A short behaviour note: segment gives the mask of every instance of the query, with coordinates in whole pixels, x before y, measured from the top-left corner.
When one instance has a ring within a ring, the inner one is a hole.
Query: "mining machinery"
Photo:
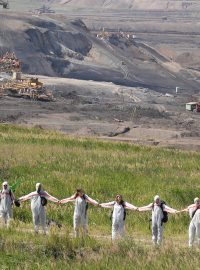
[[[9,2],[7,1],[0,0],[0,6],[1,4],[4,9],[8,9],[9,7]]]

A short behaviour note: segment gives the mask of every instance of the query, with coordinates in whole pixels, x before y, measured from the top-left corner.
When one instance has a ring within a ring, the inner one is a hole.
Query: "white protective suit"
[[[2,190],[0,192],[0,218],[2,219],[3,225],[5,225],[9,226],[9,222],[12,217],[13,219],[13,215],[12,206],[15,198],[13,193],[9,187],[8,182],[3,182],[2,186]]]
[[[152,211],[152,240],[155,245],[160,245],[162,241],[163,237],[163,230],[164,226],[162,222],[163,216],[163,212],[161,208],[158,204],[154,202],[155,203],[150,203],[149,205],[142,207],[139,208],[139,211]],[[175,213],[178,211],[175,209],[171,208],[168,206],[164,204],[163,205],[163,210],[169,213]],[[157,195],[154,199],[155,202],[155,198],[159,198]]]
[[[113,202],[104,203],[100,204],[101,207],[106,208],[111,208],[113,209],[112,218],[112,240],[115,240],[118,236],[122,238],[125,236],[125,219],[124,214],[125,209],[136,210],[137,210],[137,207],[129,203],[125,202],[124,201],[124,206],[116,201],[111,201]]]
[[[193,205],[188,206],[187,210],[189,213],[191,220],[189,227],[189,247],[192,247],[195,237],[195,233],[197,237],[197,243],[200,247],[200,209],[200,205],[195,204],[191,204]],[[196,211],[193,217],[192,216],[194,212],[195,211]],[[196,210],[197,208],[197,212]]]
[[[59,201],[59,200],[41,189],[41,185],[42,184],[38,183],[36,185],[36,191],[32,192],[27,195],[20,197],[19,200],[22,201],[31,200],[31,205],[32,215],[35,233],[38,233],[39,225],[40,224],[41,224],[43,231],[44,234],[46,234],[46,217],[45,208],[41,203],[41,197],[45,197],[46,199],[56,203],[60,202]]]
[[[100,205],[98,203],[98,202],[90,198],[88,195],[84,194],[83,197],[80,197],[79,194],[76,198],[76,194],[75,194],[70,197],[62,200],[59,202],[62,204],[73,201],[75,202],[75,206],[73,219],[73,223],[75,235],[77,238],[79,235],[79,230],[82,226],[83,232],[86,235],[88,232],[88,224],[87,207],[87,203],[90,203],[96,206]]]

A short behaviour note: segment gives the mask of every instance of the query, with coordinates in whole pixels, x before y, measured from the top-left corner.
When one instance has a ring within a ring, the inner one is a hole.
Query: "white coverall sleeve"
[[[194,204],[192,204],[186,208],[187,211],[194,210],[196,207],[196,205]]]
[[[46,199],[47,199],[51,201],[56,203],[60,201],[56,198],[52,196],[48,193],[45,191],[46,197],[45,195]]]
[[[143,212],[144,211],[148,211],[152,210],[153,204],[154,203],[150,203],[149,205],[137,208],[139,209],[139,211]]]
[[[19,198],[19,200],[23,202],[24,201],[31,199],[34,193],[32,192],[28,194]]]
[[[191,209],[192,211],[195,207],[195,204],[193,204],[189,205],[187,208],[183,208],[185,209],[178,211],[181,212],[190,212]]]
[[[191,204],[193,205],[188,206],[185,210],[189,212],[189,215],[192,220],[193,217],[193,213],[196,209],[196,205],[195,204]]]
[[[164,211],[168,212],[169,213],[177,213],[178,211],[177,210],[170,207],[166,205],[164,205]]]
[[[125,202],[125,208],[128,209],[132,210],[136,210],[139,208],[127,202]]]
[[[68,202],[75,201],[75,194],[73,195],[72,196],[61,200],[60,203],[63,204]]]
[[[113,207],[115,203],[115,201],[111,201],[113,202],[103,203],[101,203],[100,206],[104,208],[113,208]]]
[[[100,205],[99,204],[99,203],[91,198],[87,195],[85,194],[86,201],[96,206]]]

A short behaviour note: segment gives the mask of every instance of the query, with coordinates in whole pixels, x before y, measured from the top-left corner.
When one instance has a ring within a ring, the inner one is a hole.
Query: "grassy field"
[[[22,181],[16,192],[17,197],[35,190],[35,183],[40,182],[44,184],[45,190],[59,199],[72,195],[77,187],[83,187],[89,196],[101,202],[112,201],[117,193],[121,193],[127,201],[137,206],[142,206],[152,202],[154,195],[158,194],[171,206],[178,209],[182,209],[193,202],[193,198],[199,195],[200,179],[200,154],[165,149],[136,146],[125,143],[111,143],[90,139],[79,139],[66,136],[58,133],[45,131],[40,129],[29,129],[0,124],[0,181],[7,180],[12,184],[18,179]],[[60,206],[48,202],[47,209],[47,218],[55,220],[63,225],[60,231],[54,228],[46,238],[41,235],[33,237],[31,220],[30,203],[25,201],[21,208],[14,208],[14,225],[10,230],[0,229],[1,260],[3,264],[2,269],[56,269],[118,269],[198,269],[200,256],[198,250],[187,250],[187,234],[189,219],[186,214],[171,215],[165,229],[165,243],[161,250],[154,249],[150,243],[151,235],[148,222],[151,213],[137,213],[129,210],[126,222],[127,240],[112,246],[110,239],[111,229],[110,210],[92,207],[89,208],[89,222],[91,238],[75,240],[71,235],[72,227],[73,203]]]

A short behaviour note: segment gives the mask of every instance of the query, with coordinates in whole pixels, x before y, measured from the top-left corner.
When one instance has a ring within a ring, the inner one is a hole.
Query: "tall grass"
[[[124,194],[124,199],[138,207],[152,202],[154,195],[158,194],[171,206],[178,209],[183,208],[192,203],[194,197],[199,196],[200,178],[200,154],[175,150],[169,150],[160,148],[142,147],[125,143],[107,142],[91,139],[73,138],[54,132],[44,131],[40,129],[29,129],[7,125],[0,125],[0,180],[8,180],[11,185],[19,178],[22,182],[15,192],[17,197],[35,190],[35,182],[41,182],[50,194],[61,199],[72,195],[77,187],[83,187],[88,195],[100,202],[112,201],[116,193]],[[85,254],[92,253],[91,257],[84,258],[84,263],[78,260],[77,255],[69,255],[75,258],[67,259],[67,264],[76,263],[77,268],[80,262],[83,269],[102,269],[108,264],[112,270],[112,261],[116,267],[120,259],[125,262],[120,250],[106,246],[107,244],[101,242],[102,248],[98,243],[90,241],[86,246],[92,249]],[[129,211],[126,222],[127,234],[134,238],[150,238],[150,232],[148,226],[149,213],[138,213]],[[111,227],[108,209],[102,209],[91,206],[89,210],[89,220],[91,235],[105,235],[109,236]],[[167,239],[182,239],[186,242],[189,219],[187,215],[182,214],[174,216],[170,215],[170,219],[166,226],[165,235]],[[55,220],[62,224],[67,231],[72,229],[73,204],[58,206],[52,203],[47,204],[47,217]],[[130,264],[133,258],[138,260],[135,266],[140,267],[140,260],[144,260],[145,256],[150,256],[153,250],[130,243],[123,243],[122,250],[126,250],[126,245],[132,248],[127,258]],[[15,221],[25,228],[30,228],[31,221],[30,204],[24,202],[22,207],[14,210]],[[63,238],[55,235],[55,239],[45,245],[51,247],[56,243],[61,243],[61,254],[63,249],[71,250],[72,254],[77,248],[72,240],[67,239],[69,246],[62,246]],[[159,251],[157,257],[153,258],[149,264],[141,269],[152,269],[151,264],[157,267],[167,267],[167,258],[165,261],[166,265],[162,264],[161,260],[157,263],[159,256]],[[186,259],[191,254],[186,250],[180,251],[174,247],[174,252],[180,256],[183,251],[184,257],[183,262],[189,265]],[[45,255],[55,259],[50,249]],[[58,255],[56,262],[62,270],[59,261],[63,256]],[[111,249],[111,255],[103,252]],[[169,264],[174,260],[171,253]],[[97,262],[99,268],[92,268]],[[12,235],[16,236],[16,232],[11,232],[10,239]],[[27,239],[28,245],[31,245],[31,240]],[[27,261],[23,263],[28,263],[29,257],[26,253]],[[195,257],[191,263],[197,262]],[[89,259],[91,267],[86,263]],[[93,251],[93,245],[98,251]],[[18,246],[21,241],[16,241]],[[42,251],[38,251],[42,257]],[[177,264],[173,264],[171,270]]]
[[[53,233],[46,237],[42,236],[34,237],[34,235],[21,232],[20,238],[15,230],[1,230],[1,243],[0,241],[1,251],[0,255],[1,263],[1,269],[67,269],[114,269],[151,269],[198,269],[199,265],[200,255],[199,250],[195,249],[192,250],[169,243],[159,249],[151,246],[146,246],[142,243],[137,243],[132,240],[128,239],[117,244],[112,244],[108,241],[98,241],[92,238],[78,239],[72,239],[67,235],[60,235],[57,233]]]

